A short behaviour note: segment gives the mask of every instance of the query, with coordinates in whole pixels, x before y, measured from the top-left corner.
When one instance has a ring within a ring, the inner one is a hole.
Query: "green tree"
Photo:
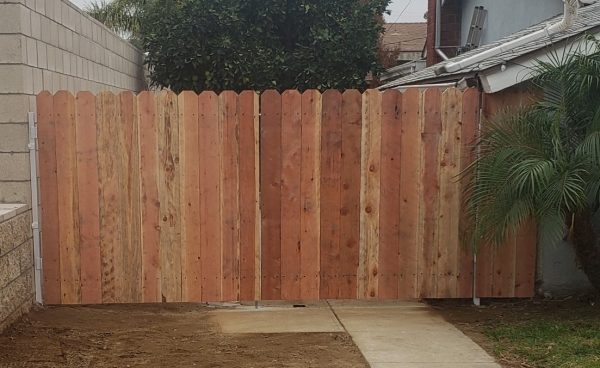
[[[154,0],[146,7],[141,20],[140,36],[147,58],[153,84],[176,90],[234,90],[275,88],[281,90],[295,88],[303,90],[309,88],[328,89],[364,88],[366,74],[380,71],[378,60],[378,40],[383,29],[379,21],[390,0]]]
[[[544,94],[543,98],[529,107],[503,114],[486,123],[477,147],[480,152],[479,158],[464,174],[470,179],[468,185],[469,213],[474,224],[473,241],[476,246],[502,244],[508,234],[515,231],[531,218],[537,220],[540,245],[568,239],[573,245],[583,270],[596,289],[600,290],[600,258],[599,237],[594,225],[598,221],[600,200],[600,42],[591,38],[585,47],[591,54],[575,50],[553,58],[551,62],[540,64],[536,83]]]

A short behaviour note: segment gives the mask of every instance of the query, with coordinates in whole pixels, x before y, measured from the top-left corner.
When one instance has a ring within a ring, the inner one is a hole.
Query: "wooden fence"
[[[487,248],[478,255],[478,273],[473,276],[473,255],[462,246],[461,235],[467,225],[461,207],[462,191],[456,175],[473,159],[469,145],[477,134],[480,92],[430,89],[425,91],[347,91],[265,92],[259,97],[254,91],[192,94],[164,92],[78,94],[42,92],[37,99],[41,187],[44,297],[47,304],[262,300],[445,298],[471,297],[473,277],[477,279],[478,297],[532,296],[535,266],[535,229],[526,229],[498,250]]]

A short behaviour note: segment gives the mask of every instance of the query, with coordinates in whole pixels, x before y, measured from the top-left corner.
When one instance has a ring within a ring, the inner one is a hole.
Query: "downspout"
[[[441,49],[441,22],[442,0],[436,0],[435,23],[435,40],[434,51],[445,61],[450,59]]]
[[[36,303],[43,304],[42,289],[42,266],[39,218],[39,197],[37,181],[38,176],[37,169],[37,129],[35,125],[37,115],[33,112],[28,112],[29,143],[28,144],[30,160],[30,173],[32,208],[32,222],[34,265],[34,276],[35,298]]]
[[[551,36],[557,33],[562,32],[571,27],[577,16],[577,10],[579,5],[578,0],[563,0],[564,4],[564,15],[561,21],[548,26],[541,30],[537,31],[495,47],[459,61],[447,63],[434,69],[436,75],[455,72],[470,67],[499,54],[538,40],[546,36]]]

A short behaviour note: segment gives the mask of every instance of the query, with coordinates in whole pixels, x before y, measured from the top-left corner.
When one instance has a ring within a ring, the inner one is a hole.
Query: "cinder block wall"
[[[31,202],[27,112],[36,112],[35,95],[43,90],[51,91],[68,90],[74,93],[84,90],[95,92],[102,90],[122,91],[129,90],[139,91],[145,88],[145,81],[142,52],[81,11],[67,0],[0,0],[0,211],[3,204],[18,203],[27,204],[24,208],[30,209]],[[0,330],[32,306],[33,281],[31,227],[31,210],[6,219],[0,214]]]
[[[33,255],[30,205],[6,205],[0,204],[0,331],[29,310],[32,304],[34,292],[33,281]]]
[[[145,82],[142,52],[87,15],[67,0],[0,0],[0,203],[31,203],[27,143],[27,111],[35,111],[35,95],[43,90],[55,91],[68,90],[75,92],[83,90],[91,91],[110,90],[116,91],[129,90],[139,91],[145,87]]]

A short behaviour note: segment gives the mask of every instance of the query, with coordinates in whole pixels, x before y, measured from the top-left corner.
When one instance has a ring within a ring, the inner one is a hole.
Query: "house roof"
[[[398,87],[406,85],[460,80],[462,77],[503,65],[507,62],[543,49],[559,42],[575,36],[581,35],[600,26],[600,3],[597,3],[583,7],[578,10],[578,16],[571,27],[566,31],[550,36],[547,35],[538,40],[507,51],[485,60],[478,64],[462,70],[451,73],[435,74],[435,69],[442,65],[452,62],[459,61],[478,54],[482,52],[536,31],[544,29],[549,23],[553,23],[558,21],[562,18],[562,14],[549,20],[525,29],[494,42],[464,53],[447,61],[442,62],[409,75],[395,80],[381,87],[383,89]]]
[[[385,23],[383,28],[385,28],[382,40],[383,47],[386,49],[398,49],[403,52],[421,52],[424,48],[427,35],[427,23]]]

